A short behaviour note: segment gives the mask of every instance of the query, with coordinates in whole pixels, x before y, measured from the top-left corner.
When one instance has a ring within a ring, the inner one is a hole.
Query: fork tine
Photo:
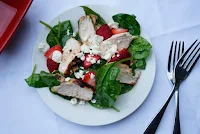
[[[180,41],[178,46],[178,50],[177,61],[179,60],[180,54],[181,45],[181,41]]]
[[[182,52],[181,57],[183,55],[184,51],[184,41],[182,44]]]
[[[200,47],[193,56],[192,58],[186,67],[186,70],[190,64],[196,56],[198,53],[200,49]],[[189,69],[188,72],[191,72],[192,69],[197,62],[200,56],[200,53],[197,58]]]
[[[174,52],[173,63],[173,69],[175,67],[176,57],[176,52],[177,46],[177,42],[176,40]]]
[[[187,50],[182,56],[179,63],[182,67],[183,64],[182,64],[185,57],[188,53],[190,50],[194,45],[197,41],[198,39],[187,49]]]
[[[174,41],[172,41],[172,42],[169,55],[168,64],[168,71],[171,71],[171,65],[172,57],[172,53]]]
[[[184,60],[183,66],[184,66],[191,56],[198,46],[199,46],[200,42],[199,42],[192,51],[185,61]]]

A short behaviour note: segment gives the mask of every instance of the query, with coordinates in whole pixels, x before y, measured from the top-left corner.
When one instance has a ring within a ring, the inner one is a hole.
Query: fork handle
[[[147,128],[143,134],[155,134],[156,131],[162,118],[167,107],[175,91],[174,89],[163,106],[159,112],[154,118]]]
[[[179,92],[177,89],[175,92],[175,96],[176,110],[175,122],[174,127],[173,134],[181,134],[180,123],[179,110]]]

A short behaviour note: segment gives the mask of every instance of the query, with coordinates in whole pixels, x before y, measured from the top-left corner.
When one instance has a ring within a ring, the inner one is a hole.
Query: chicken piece
[[[93,24],[95,25],[96,24],[96,20],[99,18],[95,15],[93,14],[91,14],[89,15],[92,20]]]
[[[96,33],[93,22],[94,20],[94,19],[92,20],[89,15],[85,16],[82,16],[79,20],[79,28],[78,32],[79,30],[79,35],[83,43],[88,44],[89,44],[88,41],[88,39],[93,37]]]
[[[59,69],[58,70],[62,73],[68,75],[66,76],[70,75],[70,70],[72,69],[72,65],[74,68],[74,62],[76,62],[76,59],[75,59],[77,52],[78,54],[81,50],[81,43],[76,40],[77,39],[71,38],[66,42],[65,48],[64,46],[63,51],[62,60],[59,66]]]
[[[116,66],[120,68],[120,72],[117,78],[118,81],[119,79],[120,83],[130,84],[131,85],[135,85],[137,81],[137,80],[140,76],[140,72],[138,71],[137,71],[135,76],[132,75],[132,70],[133,69],[129,68],[129,66],[125,64],[120,63]]]
[[[51,90],[53,92],[55,92],[64,96],[74,97],[79,99],[88,101],[92,99],[93,95],[93,91],[92,88],[85,86],[86,85],[79,80],[71,78],[70,81],[66,82],[62,82],[61,85],[52,87]]]
[[[112,44],[116,44],[117,46],[117,50],[119,51],[123,49],[124,48],[128,48],[132,40],[138,38],[136,36],[132,36],[130,33],[126,32],[124,33],[116,34],[111,36],[111,37],[104,41],[108,41]]]

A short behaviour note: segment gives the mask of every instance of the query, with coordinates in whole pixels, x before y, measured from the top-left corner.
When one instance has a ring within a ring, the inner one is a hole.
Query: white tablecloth
[[[34,0],[30,8],[14,36],[7,47],[0,56],[0,113],[0,134],[81,134],[85,133],[90,134],[119,134],[123,133],[130,134],[142,134],[148,124],[163,104],[170,92],[172,87],[168,81],[166,75],[166,71],[169,49],[172,40],[184,41],[187,47],[196,39],[200,39],[200,19],[199,14],[200,10],[199,6],[200,2],[199,0],[108,0],[102,0],[98,1],[92,0],[75,0],[71,1],[67,0],[60,0],[56,1],[52,0]],[[110,125],[97,127],[91,127],[78,125],[65,120],[52,112],[44,103],[39,96],[35,89],[28,87],[24,80],[24,79],[30,75],[32,68],[32,52],[37,38],[43,27],[38,21],[42,19],[46,22],[48,22],[54,17],[65,10],[80,5],[84,5],[86,4],[106,4],[121,9],[121,11],[135,14],[138,18],[138,20],[146,18],[146,22],[141,24],[148,32],[151,38],[154,51],[156,55],[157,69],[155,81],[152,89],[149,95],[143,104],[132,114],[121,121]],[[180,95],[180,111],[181,129],[183,134],[200,134],[200,109],[199,105],[200,101],[200,91],[198,85],[200,81],[199,77],[200,73],[200,60],[189,77],[181,86]],[[172,100],[169,105],[167,110],[157,132],[159,134],[168,134],[172,133],[174,116],[174,100]]]

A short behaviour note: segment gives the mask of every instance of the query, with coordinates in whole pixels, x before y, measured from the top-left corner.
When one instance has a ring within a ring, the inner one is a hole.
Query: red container
[[[0,21],[2,21],[2,26],[4,26],[3,24],[7,25],[4,27],[5,29],[5,31],[0,34],[0,54],[6,46],[9,40],[12,36],[16,30],[21,21],[26,13],[32,2],[32,0],[1,0],[0,3],[2,6],[3,4],[5,8],[2,8],[3,6],[0,8],[2,11],[0,11],[2,13]],[[5,23],[5,20],[9,20],[7,21],[10,22],[8,25]],[[3,13],[2,12],[8,13],[7,15],[6,13],[4,17],[3,15],[3,20],[2,17]],[[11,12],[9,13],[9,9]],[[9,8],[10,6],[12,8]],[[8,8],[6,8],[7,6]],[[17,13],[14,13],[15,12]],[[10,20],[12,21],[9,21]]]

